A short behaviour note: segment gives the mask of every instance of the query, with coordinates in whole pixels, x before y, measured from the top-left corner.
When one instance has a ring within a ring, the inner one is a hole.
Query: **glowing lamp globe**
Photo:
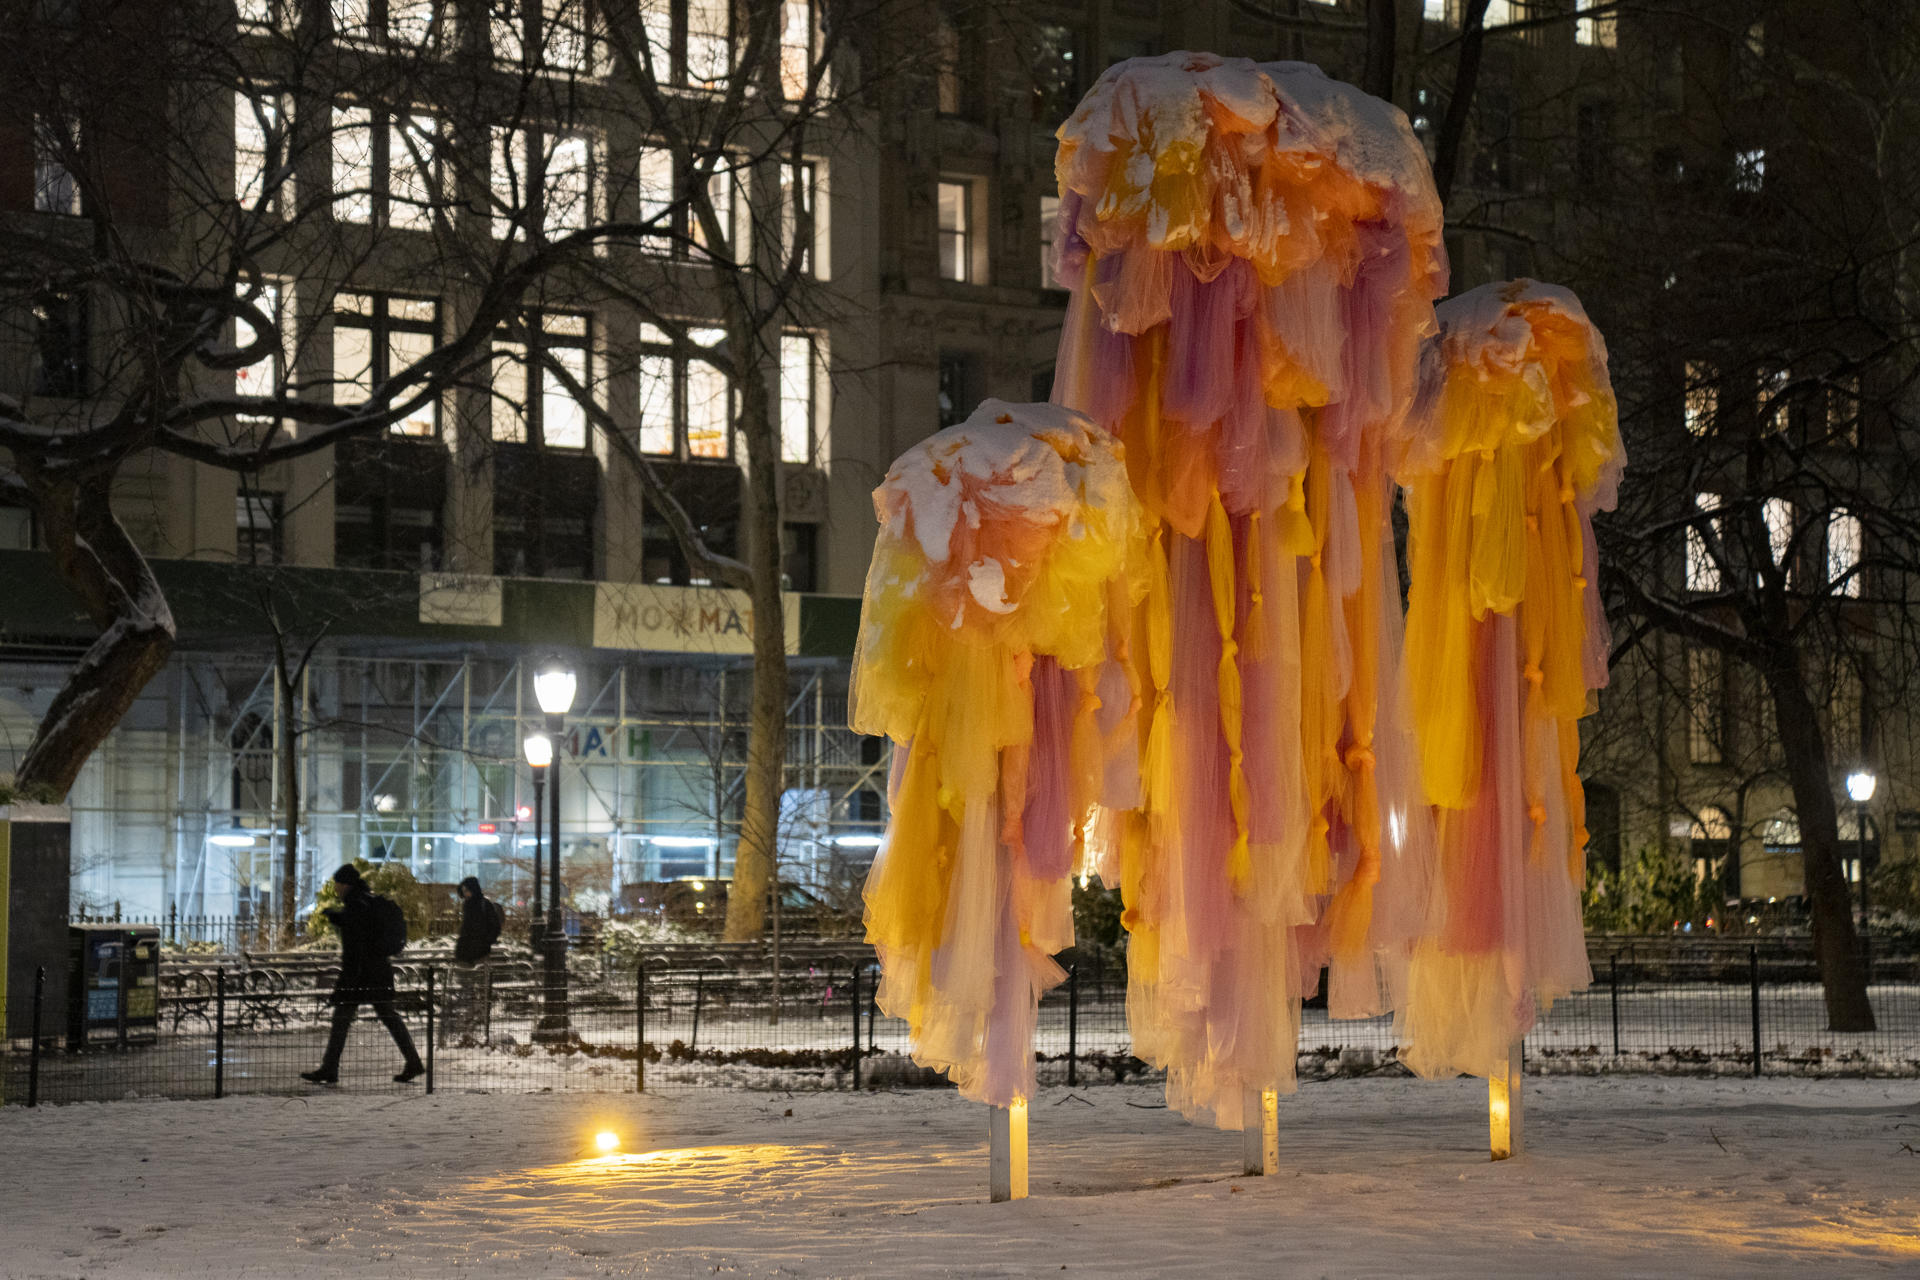
[[[548,664],[534,676],[534,682],[536,699],[543,712],[549,715],[562,715],[569,711],[573,703],[577,682],[575,673],[557,662]]]
[[[619,1148],[620,1140],[617,1134],[611,1131],[603,1131],[596,1134],[594,1141],[596,1148],[602,1152],[613,1152]]]
[[[1877,780],[1873,773],[1862,770],[1850,774],[1846,780],[1846,787],[1849,797],[1857,803],[1865,803],[1871,800],[1875,792]]]
[[[525,757],[530,766],[537,769],[547,767],[552,763],[553,747],[551,739],[543,734],[535,734],[527,737],[522,744]]]

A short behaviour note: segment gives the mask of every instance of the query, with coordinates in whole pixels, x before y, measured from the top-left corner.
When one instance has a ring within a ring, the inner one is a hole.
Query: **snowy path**
[[[9,1277],[472,1276],[863,1277],[1095,1275],[1157,1277],[1911,1276],[1920,1275],[1920,1155],[1920,1090],[1912,1082],[1614,1078],[1529,1081],[1532,1155],[1497,1166],[1486,1161],[1483,1083],[1361,1079],[1313,1085],[1282,1105],[1282,1176],[1237,1178],[1239,1136],[1188,1126],[1145,1087],[1045,1091],[1033,1104],[1033,1200],[1003,1207],[984,1204],[984,1112],[949,1093],[775,1095],[710,1089],[684,1097],[442,1095],[402,1098],[346,1095],[0,1110],[0,1274]],[[586,1141],[601,1126],[619,1129],[631,1155],[591,1158]]]

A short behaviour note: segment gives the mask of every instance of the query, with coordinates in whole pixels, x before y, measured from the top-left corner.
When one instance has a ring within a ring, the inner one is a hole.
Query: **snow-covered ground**
[[[1528,1081],[1529,1155],[1496,1165],[1485,1158],[1485,1084],[1372,1079],[1311,1084],[1282,1105],[1282,1171],[1276,1178],[1239,1177],[1239,1136],[1187,1125],[1147,1086],[1043,1090],[1032,1106],[1032,1199],[1012,1205],[985,1204],[985,1112],[947,1091],[791,1095],[712,1089],[671,1097],[441,1093],[431,1097],[315,1091],[314,1096],[0,1110],[0,1274],[9,1277],[475,1276],[862,1277],[1097,1275],[1157,1277],[1920,1276],[1920,1087],[1910,1081],[1602,1078]],[[588,1140],[604,1127],[624,1136],[624,1155],[594,1157]]]

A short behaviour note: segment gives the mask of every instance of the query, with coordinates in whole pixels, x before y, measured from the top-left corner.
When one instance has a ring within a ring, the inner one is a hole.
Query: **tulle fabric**
[[[1423,1076],[1494,1070],[1542,1009],[1590,981],[1580,911],[1586,839],[1576,726],[1605,677],[1606,626],[1595,582],[1591,511],[1610,498],[1623,462],[1604,346],[1571,293],[1525,280],[1476,289],[1440,307],[1441,334],[1424,361],[1421,406],[1404,458],[1411,564],[1407,668],[1428,793],[1437,813],[1438,865],[1430,919],[1414,953],[1398,1026],[1402,1060]]]
[[[1073,943],[1070,879],[1096,805],[1133,803],[1124,775],[1135,753],[1131,686],[1122,667],[1135,596],[1129,585],[1141,526],[1112,440],[1083,417],[1056,407],[986,402],[967,422],[939,434],[898,460],[875,495],[882,526],[869,576],[855,660],[851,720],[856,731],[885,734],[896,741],[889,830],[866,884],[866,926],[881,962],[880,1007],[909,1023],[915,1060],[948,1073],[968,1098],[1003,1105],[1034,1091],[1033,1033],[1039,996],[1065,976],[1051,956]]]

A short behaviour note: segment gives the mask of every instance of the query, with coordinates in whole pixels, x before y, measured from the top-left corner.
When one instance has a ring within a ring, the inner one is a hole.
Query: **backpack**
[[[504,928],[504,911],[500,903],[494,900],[484,900],[487,926],[486,946],[490,948],[497,942]]]
[[[402,908],[390,898],[373,893],[371,900],[376,948],[381,955],[391,958],[400,955],[408,941],[407,922]]]

